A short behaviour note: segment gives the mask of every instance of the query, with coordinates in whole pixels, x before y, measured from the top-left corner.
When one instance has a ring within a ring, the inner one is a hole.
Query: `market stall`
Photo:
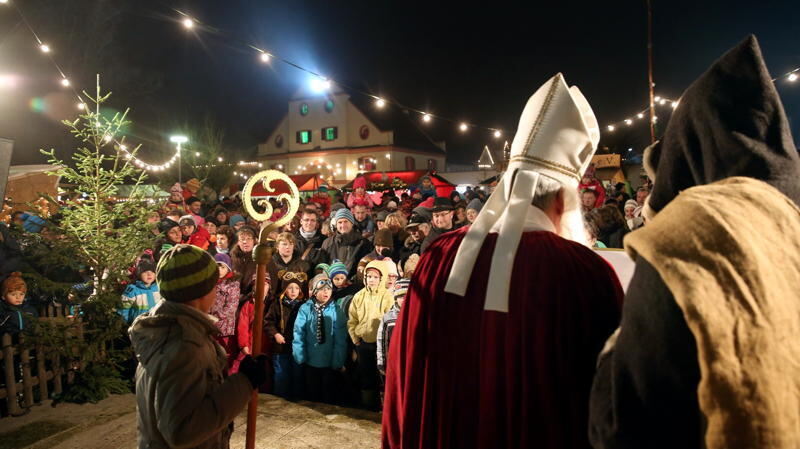
[[[427,175],[431,178],[432,183],[436,190],[437,196],[442,197],[447,197],[455,189],[455,185],[435,172],[429,172],[425,170],[413,170],[405,171],[369,172],[358,175],[364,177],[367,183],[367,191],[404,190],[413,185],[417,185],[421,177]],[[352,191],[353,187],[353,179],[349,183],[342,187],[343,191]]]

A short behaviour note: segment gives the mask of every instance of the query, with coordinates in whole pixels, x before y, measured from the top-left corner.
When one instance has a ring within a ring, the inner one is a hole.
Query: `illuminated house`
[[[287,113],[272,132],[265,143],[259,145],[257,159],[267,167],[281,170],[290,175],[299,174],[319,173],[325,180],[336,185],[344,185],[362,172],[412,170],[432,170],[445,171],[445,142],[436,142],[426,134],[425,126],[418,113],[404,110],[389,104],[379,106],[374,99],[361,96],[353,97],[340,89],[322,94],[314,94],[301,90],[289,101]]]

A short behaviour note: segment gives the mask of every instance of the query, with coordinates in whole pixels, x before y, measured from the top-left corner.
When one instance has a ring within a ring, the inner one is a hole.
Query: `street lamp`
[[[188,142],[188,137],[181,135],[174,135],[170,137],[170,141],[177,144],[178,168],[178,183],[182,182],[181,181],[181,169],[182,161],[180,160],[181,154],[181,144]]]

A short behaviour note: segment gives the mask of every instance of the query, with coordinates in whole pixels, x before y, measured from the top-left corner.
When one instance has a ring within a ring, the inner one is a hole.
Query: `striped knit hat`
[[[399,298],[404,298],[406,295],[410,286],[410,279],[403,278],[396,281],[394,285],[392,293],[395,301]]]
[[[172,248],[162,255],[157,266],[156,276],[161,296],[169,301],[180,302],[185,302],[203,297],[216,287],[219,276],[217,265],[214,259],[206,252],[192,245],[181,244]]]
[[[346,219],[355,225],[355,219],[352,213],[349,209],[344,208],[336,211],[332,223],[336,223],[342,218]]]
[[[336,259],[331,263],[329,267],[326,271],[327,275],[332,279],[338,274],[342,274],[346,277],[348,276],[348,272],[347,268],[340,260]]]

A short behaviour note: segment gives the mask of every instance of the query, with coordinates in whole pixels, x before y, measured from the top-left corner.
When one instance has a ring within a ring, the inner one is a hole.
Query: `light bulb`
[[[493,134],[495,138],[500,138],[502,134],[500,130],[495,130]]]
[[[637,118],[641,119],[644,118],[644,114],[642,113],[638,113],[637,116]]]
[[[626,125],[630,126],[632,124],[632,120],[631,119],[627,119],[624,121]]]
[[[41,44],[39,48],[44,53],[49,53],[51,50],[48,44]]]
[[[459,127],[459,128],[462,132],[467,131],[468,127],[469,126],[465,123],[461,123]]]
[[[788,81],[793,82],[797,80],[798,79],[798,75],[794,73],[792,73],[787,77]]]
[[[432,118],[428,113],[424,113],[422,118],[424,122],[430,122]]]
[[[62,86],[66,87],[70,86],[70,81],[66,78],[62,78],[60,82],[61,82]]]
[[[607,130],[613,132],[615,130],[615,126],[613,125],[608,125]]]
[[[378,108],[382,108],[384,107],[386,103],[385,100],[381,99],[382,98],[377,98],[376,103],[375,103]]]
[[[186,18],[182,20],[182,22],[183,26],[188,29],[192,29],[194,26],[195,25],[194,21],[190,18]]]
[[[269,53],[263,52],[262,52],[260,56],[260,60],[265,63],[267,63],[270,61],[271,57]]]

